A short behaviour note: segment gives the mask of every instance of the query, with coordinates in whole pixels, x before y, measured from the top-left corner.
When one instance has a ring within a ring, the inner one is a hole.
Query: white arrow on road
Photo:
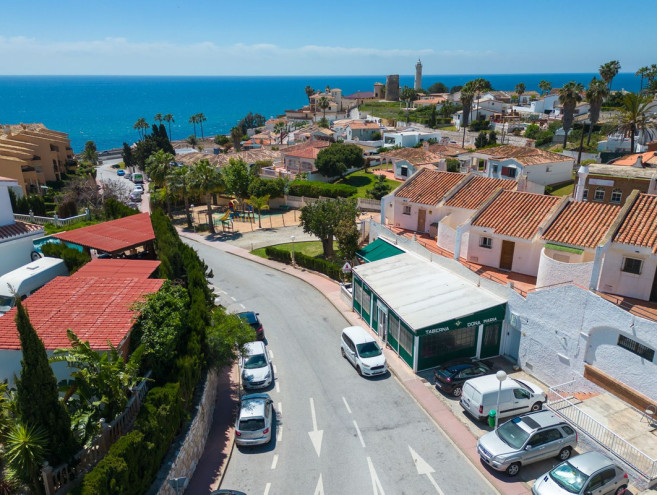
[[[324,495],[324,492],[322,478],[321,472],[319,478],[314,494],[315,495]]]
[[[426,475],[438,494],[444,495],[443,491],[440,488],[436,482],[431,474],[435,472],[433,468],[412,449],[409,444],[409,449],[414,463],[419,475]]]
[[[310,404],[312,420],[313,427],[313,431],[309,432],[309,435],[312,443],[319,458],[320,455],[321,446],[323,435],[323,430],[318,430],[313,398],[310,398]]]

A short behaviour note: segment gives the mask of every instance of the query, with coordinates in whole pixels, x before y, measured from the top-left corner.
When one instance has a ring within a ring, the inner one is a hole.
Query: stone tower
[[[419,58],[417,63],[415,67],[416,71],[415,73],[414,88],[416,91],[422,89],[422,64],[420,59]]]
[[[386,101],[399,101],[399,75],[388,75],[386,79],[386,83],[385,96]]]
[[[381,83],[378,82],[374,84],[374,97],[377,99],[383,99],[385,94],[384,87],[385,86]]]

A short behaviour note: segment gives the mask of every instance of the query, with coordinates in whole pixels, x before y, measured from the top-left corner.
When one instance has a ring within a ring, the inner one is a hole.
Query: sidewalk
[[[530,492],[522,481],[506,478],[501,475],[496,476],[482,464],[476,449],[476,438],[428,388],[422,380],[390,349],[385,349],[384,352],[391,372],[395,375],[411,396],[441,428],[449,438],[470,460],[496,490],[505,495],[529,495]],[[361,319],[341,300],[339,284],[325,276],[259,257],[251,254],[246,250],[206,236],[178,230],[181,236],[269,267],[287,273],[307,282],[321,292],[345,318],[352,325],[361,325]],[[225,465],[219,469],[223,472]]]

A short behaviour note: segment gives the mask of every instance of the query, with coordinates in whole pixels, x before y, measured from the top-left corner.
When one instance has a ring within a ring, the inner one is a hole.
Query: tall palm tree
[[[170,172],[171,166],[175,159],[175,156],[160,149],[152,154],[150,156],[146,161],[146,171],[150,179],[155,185],[164,189],[164,191],[167,207],[167,213],[171,219],[172,215],[170,200],[170,196],[166,179]]]
[[[551,83],[545,80],[541,80],[539,83],[539,88],[541,89],[542,93],[545,92],[545,94],[549,94],[550,90],[551,92],[552,87]]]
[[[190,184],[193,191],[202,196],[206,196],[207,213],[210,232],[216,234],[212,213],[212,195],[216,193],[221,192],[224,188],[224,183],[223,178],[219,170],[206,159],[202,159],[193,166],[191,170],[191,177]]]
[[[243,136],[242,131],[242,129],[238,126],[236,126],[231,129],[230,134],[230,138],[232,142],[233,146],[236,151],[239,151],[241,147],[241,141]]]
[[[169,133],[169,140],[172,140],[171,129],[171,122],[174,122],[175,124],[174,116],[170,113],[163,116],[162,119],[168,123]]]
[[[204,139],[203,124],[203,122],[207,121],[207,120],[203,113],[199,113],[196,115],[197,121],[200,125],[202,136],[202,140]]]
[[[284,122],[277,122],[274,126],[274,130],[273,128],[274,133],[279,134],[279,141],[281,145],[284,137],[284,132],[286,128],[286,126]]]
[[[650,71],[650,67],[646,66],[644,66],[637,70],[635,74],[636,77],[640,77],[641,78],[640,87],[640,92],[644,91],[643,90],[643,83],[644,79]]]
[[[646,96],[634,93],[626,93],[623,97],[623,103],[619,109],[619,114],[614,123],[617,132],[630,137],[631,141],[631,153],[635,153],[635,135],[639,132],[643,133],[644,137],[657,129],[657,123],[650,121],[648,114],[653,103],[651,97]]]
[[[591,135],[593,126],[598,122],[600,114],[601,107],[604,100],[609,94],[609,90],[604,81],[594,77],[591,81],[589,87],[586,91],[586,100],[590,103],[589,118],[590,122],[587,141],[587,147],[590,143]]]
[[[154,122],[157,122],[161,124],[163,120],[163,117],[161,113],[157,113],[153,118]]]
[[[479,120],[479,100],[483,91],[489,87],[487,81],[482,78],[478,78],[472,81],[471,80],[472,85],[472,89],[475,94],[475,97],[477,101],[477,108],[476,119]]]
[[[564,132],[564,136],[563,147],[566,148],[567,142],[567,136],[573,122],[575,109],[577,104],[582,101],[582,96],[581,94],[584,90],[583,84],[572,81],[565,84],[559,91],[559,100],[563,107],[563,114],[562,125]]]
[[[311,86],[307,85],[305,88],[305,92],[308,98],[309,103],[310,105],[310,98],[314,93],[315,95],[315,91]]]
[[[319,108],[324,111],[323,112],[323,118],[325,121],[326,110],[330,107],[330,103],[327,97],[323,96],[319,99],[318,104]]]
[[[620,62],[616,60],[605,63],[599,67],[599,72],[601,77],[605,82],[610,90],[613,79],[619,72],[621,68]]]
[[[524,83],[520,82],[515,87],[515,91],[518,96],[518,103],[520,106],[521,102],[521,98],[522,94],[524,94],[526,88]]]
[[[187,228],[191,230],[193,228],[189,205],[189,196],[191,175],[190,168],[186,166],[172,168],[166,178],[168,190],[175,196],[183,198],[187,223]]]
[[[461,90],[460,96],[460,100],[463,108],[463,126],[466,127],[469,123],[471,113],[472,109],[472,105],[475,95],[469,81]]]
[[[145,136],[145,129],[147,129],[150,127],[146,120],[142,117],[137,120],[133,126],[133,129],[135,129],[139,132],[140,140],[143,140]]]
[[[194,127],[194,135],[196,138],[196,124],[198,121],[198,114],[196,114],[189,117],[188,123],[192,123]]]

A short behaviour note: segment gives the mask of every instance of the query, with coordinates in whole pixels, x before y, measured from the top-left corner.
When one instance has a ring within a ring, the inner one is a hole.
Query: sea
[[[385,75],[369,76],[219,76],[215,77],[179,76],[0,76],[0,124],[41,123],[51,129],[68,133],[75,153],[80,152],[88,140],[94,141],[99,150],[112,149],[137,140],[139,135],[132,125],[141,117],[151,124],[156,113],[173,114],[175,122],[171,126],[171,139],[183,139],[194,133],[194,126],[188,122],[191,115],[203,113],[207,120],[203,125],[204,136],[225,134],[249,112],[258,113],[268,118],[282,114],[288,109],[297,109],[308,102],[304,89],[308,85],[316,89],[340,88],[345,96],[358,91],[372,91],[375,82],[385,83]],[[556,88],[569,81],[576,81],[587,85],[596,74],[552,74],[423,75],[423,87],[427,88],[437,81],[449,87],[460,85],[479,76],[490,81],[493,88],[499,90],[513,90],[517,83],[523,82],[528,90],[539,90],[538,85],[541,80],[547,80]],[[613,81],[613,90],[639,91],[640,79],[631,73],[619,73]],[[413,75],[400,75],[400,85],[413,86]],[[197,135],[201,136],[201,128],[197,123]]]

